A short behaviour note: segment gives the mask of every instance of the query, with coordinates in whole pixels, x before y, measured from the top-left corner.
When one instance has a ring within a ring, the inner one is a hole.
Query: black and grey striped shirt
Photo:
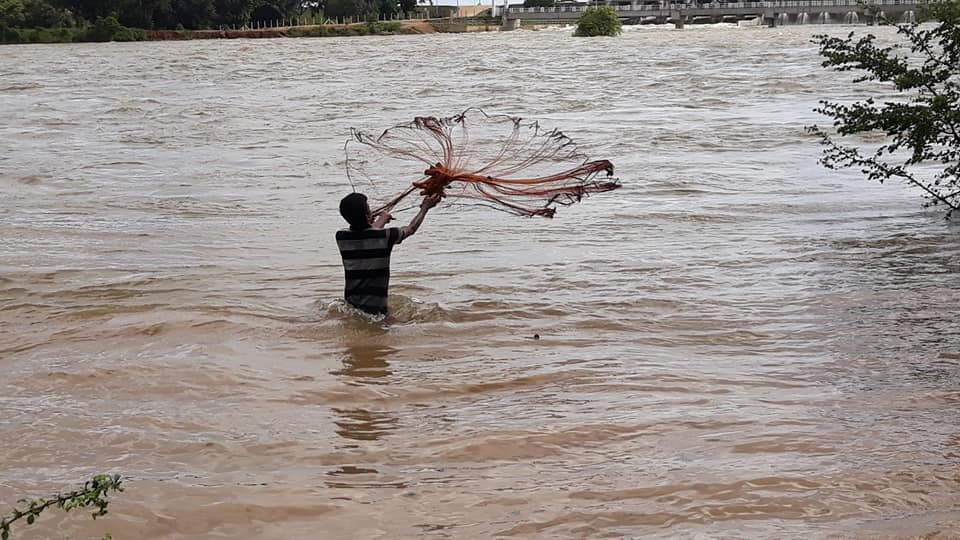
[[[345,286],[344,295],[347,302],[356,308],[372,314],[386,314],[390,269],[390,256],[393,246],[402,242],[404,236],[399,228],[378,229],[369,228],[364,230],[356,231],[348,229],[340,230],[336,233],[336,238],[343,261],[345,277]]]

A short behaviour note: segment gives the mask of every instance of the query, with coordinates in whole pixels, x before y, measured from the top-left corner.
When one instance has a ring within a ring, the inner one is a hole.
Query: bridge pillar
[[[670,17],[669,22],[671,22],[675,25],[675,29],[683,29],[685,24],[683,13],[679,11],[674,11],[670,13]]]

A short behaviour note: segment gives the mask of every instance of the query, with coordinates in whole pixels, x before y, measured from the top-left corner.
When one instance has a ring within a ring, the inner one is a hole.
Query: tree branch
[[[55,506],[60,508],[67,512],[73,509],[95,506],[97,510],[91,514],[94,519],[107,514],[107,507],[109,503],[106,499],[110,491],[123,491],[122,482],[120,475],[97,475],[85,483],[83,489],[62,494],[58,494],[49,500],[42,498],[30,501],[22,499],[17,503],[26,503],[28,507],[23,510],[15,508],[10,516],[0,518],[0,540],[9,540],[11,525],[21,519],[25,519],[28,525],[33,523],[38,515],[48,508]]]

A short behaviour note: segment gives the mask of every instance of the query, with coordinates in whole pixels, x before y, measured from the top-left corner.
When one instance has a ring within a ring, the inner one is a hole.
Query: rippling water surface
[[[872,185],[854,172],[830,172],[817,165],[818,141],[804,133],[818,100],[862,98],[868,89],[821,69],[811,34],[838,27],[739,28],[631,28],[619,39],[571,39],[569,29],[468,35],[9,46],[0,49],[0,446],[0,510],[17,499],[72,488],[97,471],[122,473],[127,485],[103,519],[53,515],[17,532],[24,538],[92,537],[110,531],[117,538],[861,538],[960,535],[960,307],[960,233],[903,185]],[[343,143],[350,127],[376,130],[418,115],[456,113],[468,105],[533,118],[572,135],[591,156],[614,160],[625,188],[559,211],[555,220],[514,218],[484,209],[438,208],[394,256],[391,319],[370,323],[341,307],[342,270],[332,235],[341,222],[335,207],[345,190]]]

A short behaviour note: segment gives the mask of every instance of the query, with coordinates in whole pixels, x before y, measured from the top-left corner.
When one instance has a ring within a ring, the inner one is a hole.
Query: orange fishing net
[[[553,217],[556,206],[573,204],[589,194],[609,191],[620,187],[619,181],[613,177],[613,164],[606,160],[589,161],[579,152],[572,140],[559,131],[542,129],[537,122],[526,122],[519,118],[505,115],[489,115],[478,109],[473,108],[450,118],[418,117],[411,122],[393,127],[376,136],[354,129],[346,145],[348,177],[354,189],[368,195],[374,214],[383,211],[398,211],[395,207],[411,194],[429,195],[437,193],[461,203],[485,205],[519,215]]]

